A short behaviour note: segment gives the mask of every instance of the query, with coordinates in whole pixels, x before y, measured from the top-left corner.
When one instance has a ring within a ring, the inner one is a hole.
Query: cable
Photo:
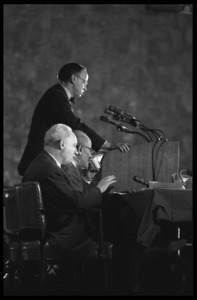
[[[143,126],[144,129],[151,132],[151,133],[154,137],[155,140],[162,140],[163,138],[164,135],[164,138],[165,138],[164,134],[162,132],[162,134],[163,136],[162,136],[157,133],[157,131],[161,131],[156,129],[151,129],[146,126],[145,125],[141,125],[141,128]]]
[[[141,124],[140,129],[145,132],[148,136],[149,138],[149,142],[153,142],[154,140],[151,135],[148,131],[149,130],[145,130],[143,124],[142,126]]]
[[[117,130],[120,131],[127,132],[125,133],[137,134],[141,136],[148,142],[150,142],[146,136],[145,136],[141,133],[137,131],[133,131],[127,130],[129,129],[123,126],[123,128],[121,124],[117,124]]]
[[[156,141],[153,146],[152,149],[152,173],[153,181],[155,181],[155,167],[154,154],[155,148],[158,141]]]

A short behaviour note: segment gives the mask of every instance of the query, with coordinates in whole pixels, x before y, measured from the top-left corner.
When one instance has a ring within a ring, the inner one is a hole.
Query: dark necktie
[[[69,104],[70,108],[73,113],[74,113],[74,111],[72,105],[72,104],[76,103],[74,101],[74,97],[72,97],[71,99],[70,97]]]

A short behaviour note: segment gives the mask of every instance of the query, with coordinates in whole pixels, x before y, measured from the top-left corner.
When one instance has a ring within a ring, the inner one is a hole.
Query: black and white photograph
[[[3,296],[193,296],[193,4],[3,4],[3,244]]]

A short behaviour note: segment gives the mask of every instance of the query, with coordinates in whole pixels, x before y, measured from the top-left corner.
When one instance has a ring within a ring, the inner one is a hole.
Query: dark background
[[[56,74],[63,64],[71,62],[77,62],[87,67],[90,78],[87,92],[77,103],[75,111],[78,116],[102,136],[111,142],[125,142],[136,143],[136,137],[130,134],[118,132],[115,126],[101,122],[99,119],[109,105],[115,105],[137,117],[148,127],[162,130],[170,141],[180,141],[180,168],[192,168],[192,74],[193,18],[192,14],[179,13],[174,10],[148,10],[145,4],[10,4],[6,4],[4,8],[4,185],[12,185],[21,181],[21,177],[17,174],[17,167],[26,143],[32,115],[36,104],[46,89],[57,82]]]

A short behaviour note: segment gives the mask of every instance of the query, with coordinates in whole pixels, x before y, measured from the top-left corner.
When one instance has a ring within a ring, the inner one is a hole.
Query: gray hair
[[[68,126],[64,124],[58,123],[60,124],[56,124],[49,128],[49,129],[45,134],[44,141],[44,145],[47,146],[51,146],[55,144],[56,142],[69,137],[73,132],[71,128]]]

